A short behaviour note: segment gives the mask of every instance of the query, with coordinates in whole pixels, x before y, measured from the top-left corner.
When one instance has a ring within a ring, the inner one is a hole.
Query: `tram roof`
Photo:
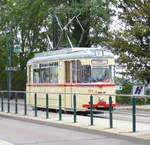
[[[28,62],[28,64],[43,62],[58,60],[68,59],[72,59],[87,58],[114,58],[114,56],[111,52],[107,51],[106,51],[102,48],[95,48],[79,47],[74,47],[76,48],[71,48],[63,49],[52,51],[39,53],[35,54],[34,58],[30,59]]]

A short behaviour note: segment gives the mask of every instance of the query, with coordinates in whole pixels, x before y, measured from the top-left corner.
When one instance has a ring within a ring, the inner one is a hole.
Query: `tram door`
[[[71,72],[72,65],[71,61],[65,61],[65,84],[66,82],[65,91],[65,103],[66,109],[68,109],[72,108],[72,70]]]

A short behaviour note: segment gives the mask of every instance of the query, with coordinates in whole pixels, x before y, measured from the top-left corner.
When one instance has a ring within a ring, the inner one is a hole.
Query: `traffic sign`
[[[122,90],[122,86],[115,86],[116,90]]]
[[[22,52],[21,47],[19,44],[15,44],[14,47],[13,51],[16,53],[21,53]]]
[[[145,89],[144,85],[137,85],[133,86],[133,95],[140,96],[144,95],[144,91],[145,93],[144,89]]]
[[[19,71],[20,69],[20,67],[7,67],[6,65],[5,70],[6,71]]]

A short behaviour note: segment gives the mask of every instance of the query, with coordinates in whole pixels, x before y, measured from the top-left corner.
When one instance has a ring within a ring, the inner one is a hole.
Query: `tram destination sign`
[[[20,67],[10,67],[6,66],[5,69],[5,71],[20,71]]]

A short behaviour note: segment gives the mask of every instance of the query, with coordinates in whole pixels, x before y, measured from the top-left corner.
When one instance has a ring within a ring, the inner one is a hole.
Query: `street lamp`
[[[21,47],[20,47],[18,39],[14,38],[15,37],[10,37],[8,40],[8,51],[7,56],[8,54],[7,59],[7,65],[5,69],[7,72],[7,88],[8,92],[10,92],[12,88],[12,73],[13,71],[17,71],[18,68],[17,67],[13,67],[12,64],[13,64],[12,62],[13,58],[12,60],[13,56],[13,52],[18,53],[22,52],[21,51]],[[11,98],[11,93],[9,93],[9,98]]]

